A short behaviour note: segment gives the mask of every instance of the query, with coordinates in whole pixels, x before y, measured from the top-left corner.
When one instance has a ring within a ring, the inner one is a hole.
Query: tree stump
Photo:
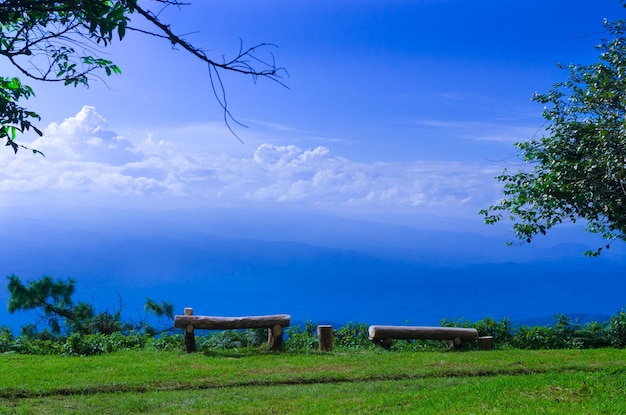
[[[333,347],[333,329],[332,325],[318,325],[317,330],[319,346],[319,350],[326,352],[331,352]]]
[[[494,337],[492,336],[482,336],[478,338],[478,349],[481,350],[493,350],[494,346]]]

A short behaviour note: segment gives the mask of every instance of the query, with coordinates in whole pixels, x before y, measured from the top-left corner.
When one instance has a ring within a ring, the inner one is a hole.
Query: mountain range
[[[125,317],[136,318],[147,297],[173,303],[181,314],[184,307],[193,307],[196,314],[214,315],[291,314],[294,321],[342,324],[349,321],[373,324],[436,324],[443,318],[465,318],[475,320],[488,316],[499,319],[506,316],[517,322],[543,321],[558,313],[575,315],[582,320],[608,317],[626,304],[624,271],[626,256],[619,245],[601,258],[588,258],[581,255],[599,241],[581,238],[580,229],[565,229],[552,238],[522,246],[505,246],[506,238],[468,230],[430,229],[421,225],[410,226],[325,215],[291,215],[284,213],[219,210],[204,212],[156,212],[110,211],[48,219],[37,219],[6,215],[0,218],[1,234],[0,271],[5,275],[16,274],[26,281],[46,275],[77,280],[76,298],[92,302],[99,308],[115,308],[123,298]],[[9,314],[1,307],[0,324],[14,329],[36,317],[31,313]],[[9,300],[6,288],[0,285],[0,303]]]

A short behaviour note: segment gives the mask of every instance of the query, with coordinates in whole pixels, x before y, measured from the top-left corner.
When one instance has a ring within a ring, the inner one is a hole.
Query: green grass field
[[[536,413],[617,414],[626,413],[626,350],[610,349],[589,350],[548,350],[538,351],[504,350],[485,352],[391,352],[382,351],[317,353],[275,353],[246,351],[188,355],[176,352],[130,351],[87,357],[39,356],[12,354],[0,354],[0,414],[52,414],[75,413],[112,414],[140,413],[215,414],[386,414],[403,413],[410,414],[451,413],[474,414],[497,413],[523,414]]]

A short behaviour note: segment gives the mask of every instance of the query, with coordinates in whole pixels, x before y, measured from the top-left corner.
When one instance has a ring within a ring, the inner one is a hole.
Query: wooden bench
[[[378,325],[373,325],[369,327],[369,339],[385,348],[390,348],[393,340],[397,339],[418,340],[416,339],[431,340],[448,340],[451,347],[459,347],[463,341],[479,341],[479,348],[491,349],[493,346],[493,337],[488,336],[480,338],[476,329],[470,328],[442,327],[420,326],[400,326]]]
[[[283,328],[290,326],[290,315],[283,314],[254,316],[234,317],[206,316],[194,316],[192,308],[185,308],[184,315],[176,315],[174,319],[174,327],[185,329],[185,344],[187,352],[195,352],[196,350],[194,329],[218,330],[239,329],[268,328],[268,343],[271,350],[278,350],[282,349],[283,341]]]

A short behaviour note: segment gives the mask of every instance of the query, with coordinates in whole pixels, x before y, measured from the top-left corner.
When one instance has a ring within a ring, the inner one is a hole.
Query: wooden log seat
[[[369,327],[369,339],[374,342],[386,348],[391,346],[392,340],[397,339],[407,339],[411,340],[415,339],[432,340],[448,340],[453,347],[459,346],[464,341],[474,341],[480,339],[476,329],[470,328],[443,327],[421,326],[401,326],[379,325],[373,325]]]
[[[189,353],[195,351],[195,341],[193,333],[195,329],[217,330],[240,329],[268,328],[268,341],[269,345],[272,350],[278,350],[282,348],[283,338],[283,328],[290,326],[290,315],[283,314],[273,315],[248,316],[238,317],[207,316],[193,315],[192,308],[185,308],[185,315],[176,315],[174,319],[174,327],[185,329],[185,338],[186,348]]]

